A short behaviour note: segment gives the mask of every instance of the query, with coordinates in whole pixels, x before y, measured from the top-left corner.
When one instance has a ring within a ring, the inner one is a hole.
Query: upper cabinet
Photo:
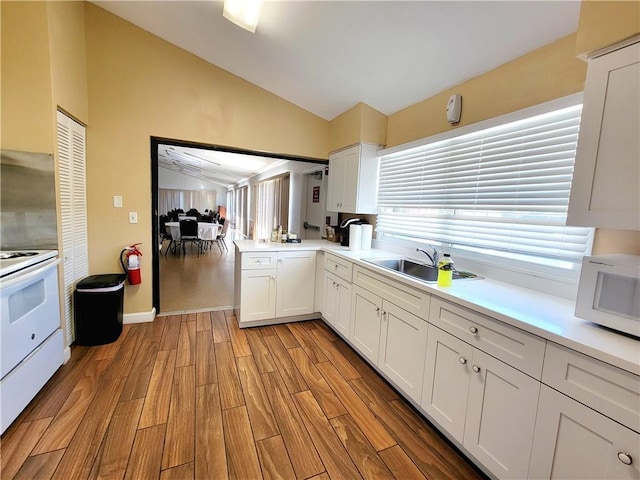
[[[640,230],[640,43],[636,43],[589,61],[585,87],[582,117],[568,213],[567,224],[626,230]]]
[[[330,154],[329,161],[329,178],[327,202],[327,210],[335,212],[358,213],[367,214],[376,213],[378,166],[377,151],[379,146],[368,144],[358,144]]]

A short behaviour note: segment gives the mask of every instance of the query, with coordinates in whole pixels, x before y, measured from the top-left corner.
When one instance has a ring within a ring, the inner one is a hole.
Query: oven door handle
[[[11,293],[6,291],[16,286],[24,286],[24,284],[40,277],[53,267],[59,263],[59,259],[56,258],[48,260],[37,265],[38,268],[24,272],[16,272],[12,275],[4,278],[0,280],[0,284],[5,293]]]

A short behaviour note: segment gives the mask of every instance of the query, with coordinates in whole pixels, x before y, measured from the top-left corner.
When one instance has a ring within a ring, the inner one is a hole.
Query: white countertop
[[[239,252],[271,250],[321,250],[333,253],[410,286],[421,289],[433,295],[449,300],[523,330],[595,358],[640,376],[640,340],[607,329],[574,316],[574,302],[566,299],[490,279],[474,279],[454,280],[452,287],[439,287],[435,284],[423,282],[361,260],[365,258],[398,258],[397,254],[377,249],[353,251],[336,243],[320,240],[304,240],[298,244],[293,244],[250,241],[235,241]]]

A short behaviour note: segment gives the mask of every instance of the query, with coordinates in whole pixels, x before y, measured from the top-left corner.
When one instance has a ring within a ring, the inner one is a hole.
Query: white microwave
[[[640,256],[617,254],[606,255],[584,256],[583,261],[576,303],[575,315],[594,323],[635,336],[640,338]]]

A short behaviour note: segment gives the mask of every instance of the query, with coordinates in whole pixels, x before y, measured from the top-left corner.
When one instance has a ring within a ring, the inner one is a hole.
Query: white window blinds
[[[532,257],[577,262],[591,250],[592,228],[565,227],[582,104],[560,107],[553,103],[544,105],[546,112],[528,116],[521,112],[500,118],[502,123],[442,139],[381,152],[377,229],[378,235],[426,241],[479,252],[509,254],[517,258]]]

